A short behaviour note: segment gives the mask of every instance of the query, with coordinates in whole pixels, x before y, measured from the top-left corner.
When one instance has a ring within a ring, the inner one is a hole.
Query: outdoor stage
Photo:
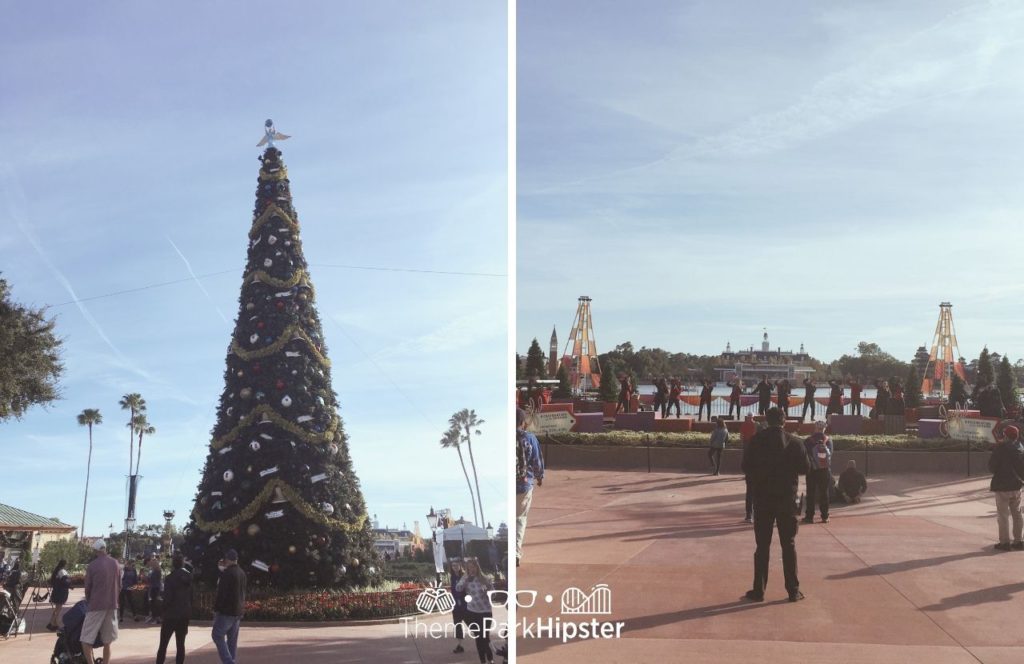
[[[559,615],[559,595],[571,585],[586,590],[602,582],[611,588],[610,616],[561,616],[563,620],[591,619],[625,622],[622,640],[559,641],[519,638],[517,651],[522,662],[770,662],[1005,663],[1024,661],[1024,638],[1018,621],[1024,606],[1024,552],[996,553],[995,505],[986,478],[966,479],[944,475],[909,475],[869,480],[869,497],[860,506],[833,506],[830,524],[801,525],[797,539],[801,587],[808,599],[793,605],[786,600],[778,544],[773,544],[769,584],[763,605],[739,599],[752,583],[753,527],[742,522],[744,482],[740,476],[594,470],[551,471],[534,495],[517,587],[539,591],[536,607],[519,611],[520,620]],[[546,593],[554,596],[552,605],[542,601]]]

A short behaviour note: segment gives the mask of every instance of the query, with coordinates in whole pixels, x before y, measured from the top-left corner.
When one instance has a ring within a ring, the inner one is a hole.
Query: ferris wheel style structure
[[[925,370],[921,388],[922,394],[926,396],[940,393],[944,396],[949,395],[951,389],[953,374],[957,375],[966,382],[966,375],[963,365],[959,360],[960,354],[951,312],[952,304],[948,302],[941,302],[940,307],[940,314],[934,335],[927,365]]]
[[[578,299],[578,307],[570,334],[563,355],[563,363],[568,364],[570,384],[574,390],[587,390],[600,388],[601,369],[598,359],[598,353],[594,336],[590,307],[591,297],[581,295]]]

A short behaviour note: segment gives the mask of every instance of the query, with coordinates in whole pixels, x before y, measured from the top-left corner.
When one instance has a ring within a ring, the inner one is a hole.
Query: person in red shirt
[[[861,416],[862,412],[861,395],[863,387],[859,380],[854,380],[851,378],[848,382],[850,387],[851,395],[851,415]]]
[[[632,387],[630,383],[630,377],[627,375],[622,378],[619,398],[616,410],[617,415],[621,410],[628,414],[632,393]]]
[[[679,379],[673,378],[671,381],[669,395],[667,413],[670,414],[674,405],[676,411],[676,416],[678,419],[681,415],[680,399],[682,388]]]

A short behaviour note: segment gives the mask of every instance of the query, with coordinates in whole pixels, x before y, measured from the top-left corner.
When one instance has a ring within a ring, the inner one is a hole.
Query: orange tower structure
[[[951,312],[952,304],[944,301],[940,306],[940,316],[936,328],[927,365],[924,374],[921,390],[923,395],[927,396],[940,392],[944,396],[948,396],[950,392],[954,373],[966,382],[966,376],[964,368],[959,360],[960,354]]]
[[[582,390],[595,389],[600,386],[601,372],[593,330],[590,306],[591,298],[587,296],[581,296],[578,300],[578,307],[572,328],[563,355],[563,363],[568,364],[570,384],[574,390]]]

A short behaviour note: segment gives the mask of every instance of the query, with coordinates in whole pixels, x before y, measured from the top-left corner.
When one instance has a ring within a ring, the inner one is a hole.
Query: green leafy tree
[[[599,388],[598,396],[601,401],[615,403],[618,398],[619,386],[616,374],[612,368],[611,363],[607,363],[602,366],[601,382]]]
[[[62,540],[50,541],[40,549],[39,568],[45,583],[60,560],[65,560],[69,570],[75,566],[90,560],[90,548],[75,539],[66,539]]]
[[[956,372],[952,377],[952,382],[948,402],[951,407],[960,407],[961,404],[967,404],[968,398],[966,385]]]
[[[558,387],[553,391],[553,396],[557,398],[564,399],[570,398],[572,394],[568,373],[564,365],[560,365],[557,371],[556,376],[559,382]]]
[[[828,370],[837,375],[846,376],[862,377],[868,381],[883,379],[887,380],[894,376],[906,376],[910,364],[903,362],[881,349],[878,344],[863,341],[858,343],[855,355],[844,355],[831,364]],[[821,365],[819,373],[826,375],[825,367]]]
[[[534,377],[539,379],[543,379],[547,377],[546,363],[544,355],[538,341],[535,337],[532,341],[527,353],[525,370],[527,378]]]
[[[458,454],[460,462],[471,498],[471,502],[474,512],[474,522],[477,522],[477,509],[474,492],[464,460],[461,450],[462,437],[461,434],[461,429],[452,424],[449,429],[443,434],[440,442],[440,446],[445,449],[455,449]]]
[[[0,279],[0,422],[13,417],[19,420],[31,406],[48,405],[59,398],[58,381],[64,369],[60,356],[62,341],[54,334],[55,320],[46,318],[45,309],[34,309],[17,304],[11,300],[9,286],[5,279]]]
[[[237,311],[225,363],[224,380],[204,469],[185,533],[184,553],[198,565],[201,579],[211,583],[217,576],[217,562],[227,549],[235,549],[252,585],[282,589],[313,586],[365,586],[379,580],[379,557],[374,549],[371,525],[332,386],[332,368],[303,247],[299,217],[293,205],[288,174],[279,150],[271,145],[262,154],[252,221],[246,232],[247,255]]]
[[[129,475],[133,474],[134,449],[135,435],[135,420],[138,414],[146,412],[146,403],[144,398],[138,393],[130,393],[124,395],[119,402],[119,404],[122,410],[128,410],[130,414],[129,420],[126,426],[130,429],[129,468]]]
[[[85,533],[85,520],[91,470],[91,459],[93,448],[93,426],[98,425],[102,423],[102,416],[99,409],[84,409],[77,417],[77,421],[79,425],[88,427],[89,445],[89,449],[87,461],[87,471],[81,526],[78,534],[79,538],[84,537]]]
[[[981,352],[978,359],[976,376],[974,386],[974,394],[980,393],[981,388],[993,383],[995,379],[995,375],[989,351],[986,345]]]
[[[480,425],[484,424],[484,420],[478,418],[474,410],[468,409],[463,409],[452,415],[449,421],[450,425],[459,429],[462,440],[467,446],[471,462],[476,491],[480,520],[478,525],[483,526],[486,522],[480,492],[478,476],[472,448],[472,435],[481,435]]]
[[[905,405],[909,408],[919,408],[922,399],[921,386],[921,380],[916,366],[912,364],[907,372],[904,393]]]
[[[1001,397],[1003,405],[1009,410],[1011,409],[1015,410],[1019,408],[1020,404],[1017,387],[1016,377],[1014,373],[1013,368],[1007,356],[1003,356],[1002,360],[1000,361],[996,381],[996,385]]]

